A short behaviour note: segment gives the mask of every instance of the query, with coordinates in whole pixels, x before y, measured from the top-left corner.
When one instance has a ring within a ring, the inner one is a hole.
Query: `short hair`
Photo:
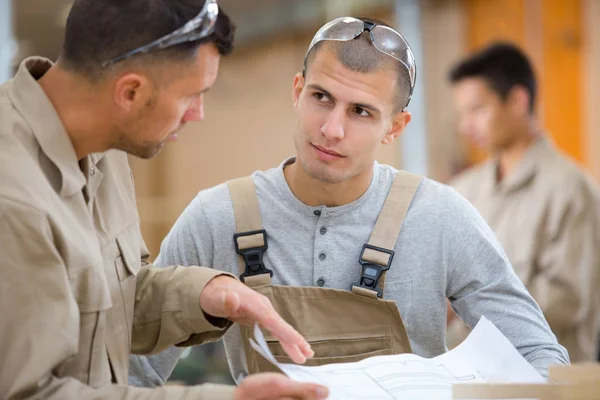
[[[317,43],[312,47],[306,56],[304,66],[305,75],[309,66],[313,61],[322,45],[326,43],[333,52],[340,63],[346,68],[352,71],[362,73],[373,73],[385,66],[394,66],[397,72],[397,90],[395,102],[396,103],[395,112],[403,110],[408,104],[411,94],[411,83],[409,73],[406,67],[400,62],[380,51],[373,45],[368,32],[364,32],[359,36],[353,40],[345,41],[324,40]],[[392,28],[391,26],[380,20],[367,18],[357,18],[363,21]]]
[[[204,4],[205,0],[75,0],[69,14],[66,25],[65,38],[59,59],[65,67],[91,79],[101,77],[105,72],[101,64],[106,61],[151,42],[176,30],[198,15]],[[227,55],[232,52],[235,27],[225,12],[220,9],[213,33],[197,41],[179,44],[165,49],[154,49],[147,53],[134,55],[129,59],[122,60],[115,66],[141,60],[148,63],[157,62],[192,60],[196,55],[201,43],[214,43],[221,55]]]
[[[504,100],[512,88],[518,85],[522,86],[530,93],[529,106],[529,111],[534,112],[537,88],[537,84],[532,66],[527,56],[515,45],[504,42],[497,42],[473,54],[459,63],[450,70],[449,81],[454,84],[468,78],[483,78],[496,93]]]

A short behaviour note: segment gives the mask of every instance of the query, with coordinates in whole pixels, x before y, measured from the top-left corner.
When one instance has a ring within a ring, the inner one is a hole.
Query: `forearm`
[[[220,339],[231,325],[231,322],[224,319],[211,318],[204,313],[200,307],[200,293],[214,277],[225,274],[214,269],[198,267],[184,267],[174,266],[166,268],[145,267],[139,273],[137,279],[136,299],[132,340],[132,352],[136,354],[156,354],[174,345],[183,346],[196,345]]]

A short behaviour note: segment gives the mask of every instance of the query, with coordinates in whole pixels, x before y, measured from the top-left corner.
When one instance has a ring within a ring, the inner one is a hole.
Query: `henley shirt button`
[[[323,287],[325,284],[325,279],[321,277],[321,278],[318,279],[317,283],[319,287]]]
[[[319,210],[315,210],[314,213],[315,216],[319,216],[321,215],[321,211]]]
[[[319,259],[322,261],[326,259],[326,254],[324,253],[320,253],[319,255]]]
[[[321,235],[325,235],[327,233],[327,229],[325,227],[321,227],[323,228],[320,228],[320,233]]]

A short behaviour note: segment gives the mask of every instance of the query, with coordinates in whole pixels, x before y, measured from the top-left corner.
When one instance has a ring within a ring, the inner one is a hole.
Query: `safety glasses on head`
[[[331,21],[323,26],[316,34],[310,44],[306,55],[308,55],[311,49],[318,43],[325,40],[340,41],[347,41],[355,39],[364,32],[368,32],[371,40],[376,49],[400,62],[406,69],[410,85],[409,100],[413,92],[416,80],[416,65],[414,55],[408,43],[400,33],[390,27],[351,17],[342,17]]]
[[[216,0],[206,0],[202,9],[199,14],[180,28],[168,34],[149,43],[106,61],[101,64],[103,68],[141,53],[146,53],[153,50],[168,48],[180,44],[194,41],[202,39],[208,36],[212,33],[218,17],[219,8]]]

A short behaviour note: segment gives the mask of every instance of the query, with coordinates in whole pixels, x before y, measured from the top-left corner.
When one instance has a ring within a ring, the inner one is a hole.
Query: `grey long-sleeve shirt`
[[[557,342],[536,303],[515,274],[503,250],[490,229],[476,210],[450,187],[425,178],[421,184],[408,212],[394,250],[396,254],[386,277],[384,297],[397,302],[414,354],[425,357],[433,357],[446,351],[446,298],[450,299],[454,309],[467,325],[473,326],[483,314],[495,324],[529,362],[544,376],[552,363],[568,363],[568,353]],[[265,258],[266,267],[274,270],[273,283],[315,287],[321,278],[327,287],[347,290],[360,275],[360,266],[357,261],[362,245],[367,242],[396,172],[392,167],[375,163],[372,183],[364,195],[352,203],[338,207],[311,207],[302,203],[293,195],[283,175],[283,168],[292,158],[277,168],[254,174],[263,223],[270,239]],[[163,243],[156,265],[208,265],[234,274],[238,274],[238,262],[234,247],[235,220],[228,187],[224,184],[200,192],[180,217]],[[163,383],[171,372],[180,354],[180,349],[171,349],[152,357],[134,357],[131,362],[130,384],[152,386]],[[225,337],[225,348],[233,377],[238,379],[246,373],[244,353],[238,329],[234,326]]]

